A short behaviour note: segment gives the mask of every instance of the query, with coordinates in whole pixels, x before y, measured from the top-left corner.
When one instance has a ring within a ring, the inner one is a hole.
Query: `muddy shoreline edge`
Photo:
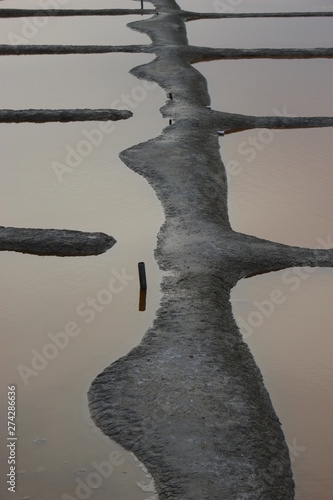
[[[219,149],[218,130],[236,131],[258,126],[290,128],[291,121],[278,124],[264,117],[254,122],[248,117],[216,112],[206,109],[210,102],[205,79],[190,63],[184,20],[174,0],[152,0],[160,15],[130,25],[152,37],[151,52],[155,52],[157,59],[132,71],[136,76],[157,82],[172,97],[161,112],[175,122],[157,138],[124,151],[120,156],[127,166],[145,177],[156,191],[165,212],[166,221],[160,231],[155,255],[160,267],[169,273],[162,283],[163,299],[152,328],[146,334],[140,345],[108,367],[93,381],[88,396],[92,418],[102,431],[137,456],[153,476],[159,499],[200,500],[241,499],[290,500],[294,498],[294,486],[288,449],[278,420],[263,382],[261,374],[234,320],[229,299],[231,290],[241,278],[252,273],[297,266],[333,266],[333,251],[291,247],[234,232],[229,225],[227,202],[227,180]]]

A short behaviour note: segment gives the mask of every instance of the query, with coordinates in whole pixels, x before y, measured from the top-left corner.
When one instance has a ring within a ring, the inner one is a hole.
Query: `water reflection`
[[[126,28],[126,25],[131,22],[149,18],[151,16],[130,15],[125,16],[104,16],[60,17],[28,18],[16,18],[0,19],[0,43],[5,44],[24,45],[28,44],[39,45],[116,45],[149,44],[150,40],[149,37],[141,33]]]
[[[177,2],[182,9],[191,11],[200,12],[234,13],[241,12],[295,12],[299,11],[303,12],[320,11],[332,11],[332,2],[329,0],[316,0],[316,3],[311,0],[279,0],[278,2],[275,0],[251,0],[250,2],[242,0],[178,0]]]
[[[292,245],[314,247],[319,246],[318,238],[326,239],[331,233],[331,216],[333,209],[331,188],[333,181],[331,165],[332,149],[332,129],[318,129],[277,131],[273,130],[253,130],[225,136],[220,139],[222,156],[228,175],[228,198],[229,214],[232,226],[235,230]],[[207,80],[213,108],[230,112],[261,115],[293,115],[300,116],[332,115],[331,82],[333,74],[333,67],[330,61],[255,61],[218,61],[196,64],[197,68],[203,73]]]
[[[75,97],[77,88],[59,84],[52,101],[53,92],[50,88],[38,96],[38,91],[24,92],[24,76],[17,85],[17,73],[11,73],[14,93],[21,107],[36,106],[49,98],[56,108],[63,100],[68,103],[75,100],[79,107],[101,104],[103,108],[128,91],[135,116],[126,122],[117,122],[114,128],[100,130],[100,123],[85,123],[30,125],[1,125],[2,157],[2,201],[1,224],[25,227],[54,227],[101,231],[115,235],[117,243],[110,251],[98,257],[76,258],[43,258],[6,252],[0,254],[2,274],[0,295],[2,304],[1,337],[6,347],[6,356],[2,364],[2,392],[8,385],[17,384],[19,412],[17,421],[20,445],[18,458],[19,478],[18,494],[10,498],[28,496],[55,499],[66,493],[74,498],[80,480],[94,492],[94,498],[103,500],[111,495],[120,500],[146,500],[150,480],[131,455],[125,452],[96,429],[89,416],[86,392],[93,378],[111,362],[124,355],[139,342],[152,321],[161,296],[159,286],[162,277],[153,255],[157,233],[164,219],[162,208],[152,189],[144,179],[125,167],[118,157],[119,152],[134,144],[153,137],[166,125],[158,110],[165,101],[165,93],[156,86],[147,87],[127,73],[130,68],[150,61],[151,56],[129,54],[113,58],[111,54],[98,60],[101,66],[108,67],[110,78],[102,78],[97,92],[92,92],[95,82],[89,63],[74,67],[80,74],[83,93]],[[151,293],[147,299],[147,312],[143,315],[138,310],[137,261],[144,260],[149,271]],[[110,462],[111,452],[120,452],[112,473],[95,490],[96,469],[101,463]],[[9,75],[6,102],[16,102],[9,90]],[[7,498],[6,485],[1,483],[3,498]],[[66,72],[59,62],[59,73],[65,77]],[[28,70],[30,58],[25,58],[26,74]],[[19,61],[17,72],[23,70]],[[1,393],[2,404],[7,400]]]
[[[309,116],[333,116],[333,101],[331,95],[331,91],[333,79],[333,62],[328,60],[253,60],[217,61],[201,63],[194,65],[207,79],[213,109],[227,112],[254,115],[264,115]]]
[[[147,290],[145,289],[140,288],[139,303],[139,310],[140,312],[144,312],[146,309],[146,304]]]
[[[140,0],[111,0],[94,0],[93,2],[90,0],[1,0],[1,8],[16,8],[39,9],[52,9],[56,8],[63,9],[102,9],[131,8],[140,8],[141,4]],[[145,0],[144,1],[144,8],[152,8],[152,4]]]
[[[256,277],[246,280],[241,280],[233,290],[231,296],[234,316],[263,374],[266,387],[270,393],[288,443],[296,485],[296,500],[312,500],[316,498],[330,500],[333,486],[331,472],[333,464],[333,449],[330,430],[333,417],[333,400],[332,395],[333,373],[331,358],[333,347],[332,325],[333,269],[294,268]]]
[[[25,56],[5,57],[0,58],[1,86],[0,107],[14,109],[37,108],[86,108],[97,109],[112,108],[129,109],[137,116],[139,111],[144,107],[148,96],[152,91],[152,85],[148,82],[140,81],[129,75],[125,78],[120,78],[124,73],[128,73],[129,69],[138,65],[144,60],[152,60],[152,56],[144,59],[143,54],[112,54],[80,55]],[[154,113],[154,117],[159,117],[158,108]],[[140,120],[144,119],[144,113],[140,113]],[[134,132],[136,136],[140,134],[139,130]],[[153,132],[151,127],[149,133]]]
[[[229,214],[232,227],[238,231],[287,244],[316,248],[325,248],[323,241],[327,242],[326,247],[331,247],[333,202],[332,196],[333,174],[331,166],[333,133],[331,129],[313,130],[284,131],[262,134],[257,130],[226,136],[220,140],[222,152],[228,175],[228,198]],[[255,148],[249,144],[254,138],[261,149]]]
[[[198,20],[187,23],[187,32],[189,43],[193,45],[221,48],[302,48],[331,47],[333,44],[333,18],[311,18],[269,19],[246,19]]]

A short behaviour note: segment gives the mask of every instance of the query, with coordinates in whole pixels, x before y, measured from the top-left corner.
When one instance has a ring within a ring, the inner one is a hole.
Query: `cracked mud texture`
[[[70,230],[48,229],[38,229],[22,228],[6,227],[0,226],[0,251],[13,251],[44,256],[78,256],[97,255],[105,252],[112,247],[117,242],[114,238],[103,233],[97,232],[92,233]]]
[[[128,110],[106,109],[56,109],[52,110],[42,109],[12,110],[4,109],[0,111],[0,123],[23,123],[28,122],[35,123],[58,122],[87,121],[112,121],[125,120],[133,116],[132,112]]]
[[[287,128],[294,126],[332,126],[332,119],[310,118],[302,124],[295,117],[277,121],[269,117],[252,117],[215,112],[206,108],[210,101],[205,79],[191,64],[182,12],[173,0],[151,0],[160,14],[150,19],[130,24],[133,28],[148,34],[152,40],[151,52],[156,54],[155,60],[132,71],[137,77],[154,81],[174,97],[162,109],[162,115],[176,121],[158,137],[122,152],[121,158],[127,166],[145,177],[153,187],[163,206],[167,220],[160,230],[155,254],[160,267],[169,273],[162,283],[163,298],[155,320],[140,345],[108,367],[93,381],[88,396],[92,418],[104,433],[135,454],[147,467],[154,479],[159,499],[200,500],[290,500],[294,498],[294,487],[288,450],[281,428],[258,368],[234,320],[230,303],[230,291],[243,276],[295,266],[333,266],[333,251],[292,247],[235,232],[230,226],[227,203],[227,179],[219,149],[218,129],[232,132],[256,126]]]

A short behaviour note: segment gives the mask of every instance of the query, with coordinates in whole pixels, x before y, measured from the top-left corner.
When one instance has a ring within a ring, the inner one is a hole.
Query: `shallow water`
[[[333,44],[333,18],[323,18],[259,19],[224,19],[200,20],[192,21],[187,23],[187,32],[189,43],[192,45],[222,48],[242,48],[246,49],[255,48],[304,48],[331,47]]]
[[[1,290],[2,311],[1,332],[7,355],[2,366],[2,392],[7,385],[17,384],[19,446],[18,469],[23,472],[18,476],[18,493],[10,498],[37,497],[43,492],[43,497],[52,499],[66,493],[75,497],[79,479],[94,491],[94,498],[103,499],[112,492],[113,498],[147,500],[154,492],[151,480],[134,458],[102,434],[90,420],[86,393],[93,378],[113,361],[125,354],[138,343],[153,320],[160,298],[159,285],[162,277],[153,255],[157,233],[164,219],[162,209],[152,189],[145,180],[124,166],[117,156],[121,150],[155,136],[166,124],[158,110],[165,102],[165,94],[157,87],[147,86],[127,73],[129,69],[152,60],[151,56],[127,54],[109,54],[100,56],[65,56],[53,59],[56,70],[67,78],[54,84],[48,57],[1,59],[1,68],[6,75],[9,90],[1,103],[17,103],[19,107],[74,105],[81,107],[108,107],[113,100],[120,100],[119,107],[124,108],[123,95],[129,95],[134,118],[108,125],[115,128],[102,132],[99,123],[1,125],[2,157],[2,201],[1,224],[22,227],[54,227],[106,232],[117,238],[117,244],[109,251],[97,257],[71,258],[41,257],[5,252],[0,255],[2,271]],[[138,312],[139,294],[137,266],[138,261],[146,261],[148,282],[147,311]],[[121,456],[113,456],[113,472],[99,484],[96,469],[101,462],[110,462],[110,453],[118,450]],[[63,349],[54,347],[54,337],[75,322],[75,334]],[[39,72],[44,88],[40,93],[28,84],[29,61],[33,72]],[[96,82],[93,68],[108,68],[110,78],[101,77],[97,93],[92,91]],[[41,362],[34,374],[23,370],[22,366],[32,369],[36,351],[51,358]],[[84,89],[77,95],[76,79],[78,72]],[[9,96],[10,73],[17,101]],[[110,294],[110,279],[115,279],[115,292]],[[74,71],[66,73],[71,65]]]
[[[94,0],[93,2],[90,0],[2,0],[1,4],[1,8],[16,8],[39,9],[103,9],[107,8],[111,9],[116,8],[131,8],[135,9],[140,8],[141,5],[140,0]],[[144,1],[144,8],[152,8],[152,4],[145,0]]]
[[[289,447],[296,484],[296,500],[330,499],[332,490],[331,472],[333,463],[333,450],[330,430],[333,413],[332,389],[333,375],[331,359],[332,347],[332,313],[333,271],[329,269],[290,269],[240,281],[231,293],[234,316],[263,374],[265,383],[283,427]],[[228,175],[228,202],[231,225],[237,231],[292,245],[316,248],[332,248],[333,176],[331,165],[333,137],[331,128],[277,131],[258,129],[225,136],[220,139],[221,153]],[[333,66],[330,60],[277,61],[271,60],[239,60],[202,63],[194,65],[207,79],[213,109],[238,113],[258,115],[332,116],[333,110],[332,92]],[[224,35],[211,25],[211,37],[222,40]],[[291,32],[290,47],[301,41],[297,32]],[[319,24],[312,20],[312,35],[317,37]],[[191,39],[193,44],[200,45],[203,39],[198,36]],[[274,303],[277,289],[279,301]]]
[[[333,205],[332,198],[333,175],[331,167],[333,133],[331,128],[278,131],[259,129],[228,135],[220,139],[222,156],[228,175],[228,200],[230,221],[235,230],[292,245],[314,247],[318,246],[318,238],[326,239],[331,234]],[[333,64],[329,60],[289,61],[218,61],[196,64],[196,68],[207,78],[213,109],[252,115],[288,115],[301,116],[332,115],[331,83],[333,79]]]
[[[116,45],[149,44],[150,40],[149,37],[141,33],[129,29],[125,26],[131,22],[149,18],[149,16],[131,15],[124,16],[99,16],[65,17],[21,18],[0,19],[0,44],[6,44],[23,45],[27,44],[38,45]],[[73,29],[73,19],[75,19],[75,29]]]
[[[209,82],[209,91],[211,99],[212,108],[221,111],[253,115],[270,115],[283,114],[293,116],[331,116],[333,112],[333,103],[331,90],[333,81],[333,61],[329,59],[289,60],[255,60],[213,61],[194,65],[206,78]]]
[[[184,10],[199,12],[235,13],[242,12],[296,12],[301,11],[305,12],[312,11],[329,11],[333,10],[332,0],[278,0],[253,0],[249,1],[243,0],[178,0],[178,5]]]
[[[332,496],[332,483],[333,451],[331,424],[333,417],[332,383],[333,379],[332,359],[333,343],[332,329],[333,285],[333,269],[294,268],[240,281],[233,290],[231,296],[234,316],[263,374],[265,383],[282,425],[289,448],[296,485],[296,500],[330,500]],[[272,302],[271,298],[274,290],[279,290],[279,304]]]

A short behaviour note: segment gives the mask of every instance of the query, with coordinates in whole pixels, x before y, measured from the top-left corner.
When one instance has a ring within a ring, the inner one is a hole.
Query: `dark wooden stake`
[[[146,297],[147,293],[146,290],[142,289],[140,289],[139,304],[139,310],[140,312],[144,312],[146,309]]]
[[[145,263],[143,262],[139,262],[138,265],[139,278],[140,286],[139,307],[139,311],[142,311],[141,312],[146,310],[146,303],[147,285],[146,272],[145,267]]]
[[[138,264],[138,268],[140,285],[140,289],[142,290],[146,290],[147,288],[146,272],[145,267],[145,263],[143,262],[139,262]]]
[[[141,11],[143,11],[144,5],[144,0],[141,0]],[[141,12],[141,16],[143,13],[144,12]]]

